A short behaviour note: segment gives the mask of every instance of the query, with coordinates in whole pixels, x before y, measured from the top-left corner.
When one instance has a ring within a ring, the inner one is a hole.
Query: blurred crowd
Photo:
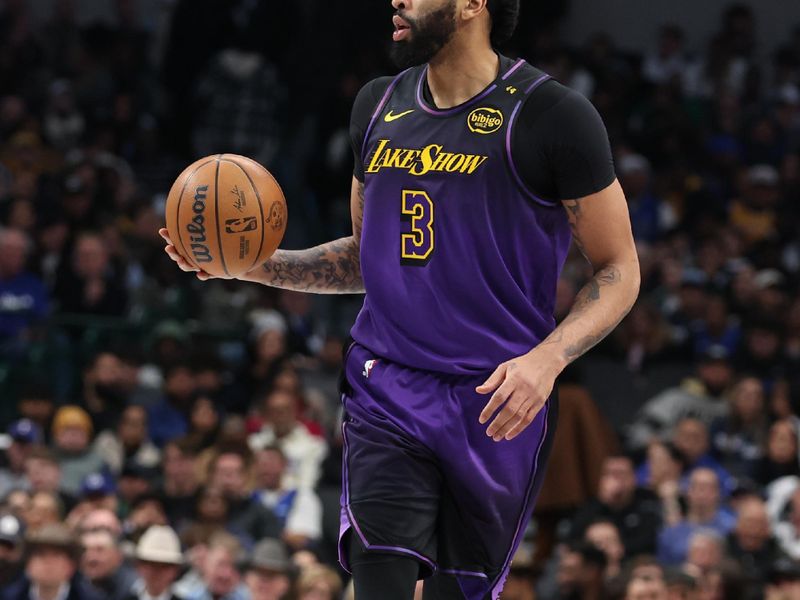
[[[108,0],[103,19],[83,19],[74,0],[54,0],[41,12],[24,0],[3,0],[0,14],[0,426],[0,599],[41,600],[335,600],[347,593],[336,559],[341,478],[338,383],[342,346],[361,298],[318,298],[225,280],[200,283],[171,264],[157,234],[169,185],[186,164],[207,153],[234,152],[254,157],[275,172],[287,193],[290,216],[285,247],[301,247],[348,233],[351,155],[347,128],[351,102],[363,82],[392,70],[384,52],[390,28],[388,3],[371,3],[355,15],[333,15],[314,0],[274,3],[256,0],[154,0]],[[561,378],[561,423],[537,511],[513,564],[503,599],[612,600],[786,600],[800,598],[800,211],[800,19],[788,40],[757,40],[757,13],[744,4],[727,7],[705,47],[688,48],[679,24],[664,24],[653,32],[653,47],[642,54],[619,48],[606,33],[568,42],[558,34],[563,3],[524,7],[521,27],[505,53],[522,56],[591,99],[607,124],[644,271],[641,298],[617,331]],[[569,258],[558,291],[557,318],[562,318],[591,271],[576,252]]]

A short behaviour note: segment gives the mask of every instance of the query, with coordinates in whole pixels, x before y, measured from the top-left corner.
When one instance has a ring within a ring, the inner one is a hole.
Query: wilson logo
[[[194,213],[192,220],[186,227],[189,234],[191,243],[190,247],[193,255],[197,263],[207,263],[213,260],[207,244],[206,229],[204,223],[208,185],[196,187],[192,209]]]
[[[496,132],[501,128],[504,122],[503,114],[500,110],[483,107],[474,110],[467,116],[467,124],[470,130],[474,133],[486,135]]]
[[[418,176],[424,175],[430,172],[444,172],[449,173],[472,174],[487,160],[488,156],[449,152],[444,150],[444,146],[437,144],[432,144],[419,149],[391,148],[389,139],[381,139],[366,169],[366,173],[376,173],[385,168],[394,168],[408,171],[411,175]]]

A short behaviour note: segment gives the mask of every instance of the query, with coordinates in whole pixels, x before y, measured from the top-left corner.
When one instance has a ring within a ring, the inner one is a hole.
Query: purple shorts
[[[477,419],[490,396],[478,395],[473,389],[487,377],[452,375],[409,369],[377,357],[358,344],[351,345],[345,360],[343,492],[339,549],[340,563],[347,570],[346,536],[352,529],[368,551],[395,553],[416,558],[421,564],[421,578],[433,574],[455,576],[466,600],[497,599],[507,575],[510,562],[531,517],[555,429],[557,406],[555,394],[527,429],[512,441],[493,442]]]

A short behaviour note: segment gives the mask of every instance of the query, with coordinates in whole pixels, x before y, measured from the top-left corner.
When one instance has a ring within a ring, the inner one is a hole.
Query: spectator
[[[291,590],[292,580],[292,565],[285,547],[278,539],[266,538],[257,543],[243,566],[244,574],[244,581],[252,600],[283,600]],[[341,583],[339,589],[341,592]]]
[[[227,503],[227,529],[251,541],[268,537],[280,537],[281,527],[278,518],[264,505],[252,496],[248,487],[249,454],[247,458],[238,448],[222,448],[210,464],[209,490],[214,490],[221,493]]]
[[[150,438],[157,446],[162,447],[166,442],[186,434],[188,430],[188,421],[192,398],[196,387],[193,373],[189,365],[185,363],[174,363],[166,369],[164,385],[164,398],[157,404],[148,409],[148,421]]]
[[[59,463],[61,474],[61,485],[63,490],[69,493],[78,493],[82,481],[87,475],[102,471],[105,466],[105,460],[93,451],[90,445],[93,429],[90,417],[83,409],[77,406],[64,406],[57,411],[54,418],[52,427],[56,458]]]
[[[0,591],[4,600],[52,600],[58,598],[66,600],[101,600],[102,596],[95,592],[77,572],[77,566],[80,553],[79,547],[69,530],[62,525],[52,524],[26,536],[26,544],[28,548],[28,557],[26,563],[26,578],[18,584]]]
[[[76,531],[80,534],[100,530],[104,530],[110,532],[114,537],[119,539],[122,535],[122,525],[119,519],[114,512],[106,508],[95,508],[84,514],[77,524]]]
[[[22,521],[12,514],[0,515],[0,589],[6,589],[14,585],[22,577],[23,565],[23,547],[24,525]]]
[[[288,459],[288,485],[310,489],[314,487],[319,477],[320,467],[327,451],[323,440],[312,435],[305,426],[299,422],[297,400],[293,395],[283,391],[275,391],[265,396],[264,403],[265,424],[261,431],[250,436],[250,446],[254,451],[269,445],[277,445]]]
[[[195,468],[195,459],[197,455],[197,449],[189,438],[178,438],[167,443],[163,451],[163,471],[162,488],[159,494],[164,504],[170,523],[179,528],[192,517],[192,511],[200,486]]]
[[[183,561],[180,544],[177,534],[171,528],[164,526],[153,526],[148,529],[139,540],[134,555],[136,562],[136,567],[140,580],[134,584],[133,592],[125,600],[183,600],[174,592],[173,585],[178,577]]]
[[[669,598],[667,587],[663,579],[632,578],[627,586],[624,600],[668,600]]]
[[[750,597],[757,597],[767,582],[772,566],[779,560],[784,557],[777,542],[773,537],[765,503],[757,498],[750,498],[739,504],[736,525],[728,537],[727,544],[728,555],[740,565],[744,574]]]
[[[202,584],[188,596],[186,600],[246,600],[248,596],[248,590],[241,580],[241,576],[236,567],[243,551],[238,541],[231,535],[221,532],[214,535],[209,541],[207,552],[201,568]]]
[[[5,452],[3,465],[0,469],[0,497],[4,497],[10,490],[29,486],[25,471],[25,465],[33,445],[41,442],[41,434],[37,425],[29,419],[22,419],[13,423],[8,430],[9,445]]]
[[[711,428],[712,452],[724,468],[735,476],[754,480],[762,455],[762,450],[767,438],[767,427],[765,407],[764,390],[761,381],[754,377],[743,377],[733,386],[730,396],[730,411],[728,416],[715,421]]]
[[[342,589],[342,581],[337,572],[325,565],[312,565],[301,572],[297,582],[297,600],[337,600],[341,597]]]
[[[766,454],[762,459],[758,469],[757,481],[764,486],[782,477],[800,474],[800,466],[798,466],[798,434],[794,423],[787,419],[777,421],[770,427],[766,450]]]
[[[685,459],[679,450],[671,443],[664,443],[656,441],[649,445],[647,451],[647,460],[637,470],[637,480],[639,484],[654,492],[660,499],[662,504],[662,515],[663,523],[668,526],[676,524],[681,519],[681,510],[678,499],[685,463]]]
[[[607,586],[614,583],[621,576],[622,570],[622,562],[625,555],[625,549],[620,538],[619,531],[613,522],[606,520],[600,520],[591,524],[586,530],[584,537],[585,541],[602,550],[606,557],[606,566],[604,574],[604,580]]]
[[[686,558],[690,538],[698,531],[709,528],[724,537],[734,526],[734,517],[721,507],[719,481],[715,472],[707,468],[699,468],[691,473],[686,495],[687,503],[686,515],[683,521],[662,531],[658,540],[658,558],[666,565],[678,565]]]
[[[642,68],[642,74],[647,81],[653,84],[660,85],[673,83],[675,80],[679,81],[684,75],[687,63],[684,48],[684,34],[679,26],[667,23],[660,28],[657,48],[646,55]]]
[[[147,435],[147,412],[142,406],[131,405],[124,408],[122,412],[115,432],[107,430],[100,433],[95,441],[94,447],[96,452],[104,457],[109,467],[114,474],[119,475],[125,465],[130,465],[147,469],[157,468],[161,461],[160,452],[150,440]]]
[[[222,416],[217,406],[209,394],[200,391],[195,397],[192,403],[189,421],[189,430],[187,435],[193,440],[197,447],[205,449],[211,447],[216,442],[219,437],[222,423]]]
[[[573,542],[564,548],[560,558],[557,578],[558,582],[558,600],[600,600],[603,596],[603,574],[606,564],[606,558],[602,551],[589,544]]]
[[[733,372],[729,363],[727,350],[718,346],[711,346],[700,358],[697,367],[697,377],[686,381],[680,386],[663,391],[644,405],[628,433],[630,443],[637,448],[643,448],[654,438],[662,438],[685,417],[694,417],[709,425],[714,419],[726,415],[727,407],[722,399],[722,395],[731,383]]]
[[[128,400],[128,396],[123,379],[123,364],[118,355],[112,352],[100,352],[92,358],[84,371],[83,378],[83,404],[92,418],[95,431],[102,431],[116,428],[120,415],[124,409]]]
[[[625,456],[612,456],[605,460],[599,484],[597,497],[591,500],[578,511],[571,525],[571,536],[574,540],[584,535],[586,528],[593,522],[600,519],[608,519],[616,525],[626,551],[626,557],[644,553],[654,553],[656,546],[656,540],[661,522],[659,501],[651,491],[636,487],[636,480],[631,459]]]
[[[26,478],[29,483],[32,492],[45,492],[58,494],[60,500],[65,510],[71,510],[76,501],[74,496],[65,492],[61,489],[61,468],[53,452],[44,447],[36,447],[31,450],[25,463]]]
[[[673,433],[673,443],[682,456],[686,465],[685,472],[689,473],[698,468],[708,468],[715,472],[722,486],[725,494],[729,493],[735,486],[735,482],[728,472],[718,463],[711,454],[708,427],[697,418],[685,417],[678,422]]]
[[[125,563],[123,553],[119,545],[119,541],[113,533],[105,529],[85,531],[81,537],[81,543],[83,550],[80,563],[80,571],[87,580],[108,600],[124,600],[130,593],[137,578],[135,571]]]
[[[64,509],[56,493],[40,491],[35,493],[31,496],[27,510],[22,515],[29,533],[34,533],[46,526],[60,523],[64,515]]]
[[[32,335],[32,329],[38,325],[48,313],[49,302],[45,287],[40,278],[26,270],[26,264],[32,248],[30,239],[24,232],[13,229],[0,229],[0,357],[7,359],[17,359],[24,355],[25,345]]]
[[[723,563],[725,549],[724,540],[716,531],[705,529],[699,529],[692,534],[688,542],[686,559],[683,565],[683,570],[700,582],[700,587],[708,587],[718,585],[714,580],[716,573]],[[716,594],[711,594],[713,598]]]
[[[318,540],[322,534],[322,506],[319,498],[313,490],[300,488],[289,488],[284,485],[287,463],[286,458],[277,446],[269,446],[255,453],[255,476],[257,497],[281,522],[283,540],[294,550],[299,550]]]

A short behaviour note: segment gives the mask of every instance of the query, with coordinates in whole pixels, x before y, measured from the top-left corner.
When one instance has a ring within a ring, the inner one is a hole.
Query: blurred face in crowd
[[[204,395],[195,400],[190,417],[192,430],[201,433],[206,433],[213,432],[219,424],[219,415],[212,400]]]
[[[219,597],[224,596],[231,592],[236,588],[240,581],[240,576],[235,564],[234,558],[228,549],[221,547],[211,547],[204,562],[203,575],[204,580],[209,591],[213,597]]]
[[[636,481],[632,461],[626,457],[611,457],[605,461],[600,479],[598,497],[604,504],[616,509],[621,509],[628,505],[632,499],[636,488]]]
[[[404,29],[397,34],[391,48],[391,57],[397,67],[403,69],[428,62],[436,56],[441,49],[445,47],[457,31],[458,25],[458,4],[456,0],[414,0],[413,2],[393,3],[394,7],[401,6],[397,13],[404,21]]]
[[[85,450],[89,442],[89,432],[82,426],[65,426],[60,428],[55,435],[55,443],[61,450],[73,453]]]
[[[752,498],[741,504],[738,509],[738,516],[735,531],[735,535],[741,548],[748,552],[760,550],[767,541],[771,534],[770,523],[764,502],[756,498]]]
[[[678,422],[673,435],[673,442],[676,447],[686,459],[689,464],[693,464],[708,451],[709,443],[707,428],[704,423],[696,419],[690,418],[685,418]]]
[[[686,562],[691,571],[695,571],[696,574],[706,574],[711,570],[718,567],[721,563],[723,558],[723,549],[721,541],[716,537],[702,533],[697,533],[690,539]]]
[[[90,510],[80,522],[80,532],[88,532],[100,530],[106,530],[116,537],[120,536],[122,532],[122,527],[119,519],[113,511],[103,508]]]
[[[769,460],[779,464],[787,464],[793,462],[797,457],[797,435],[793,425],[787,420],[782,420],[774,423],[770,429],[767,448]]]
[[[277,437],[281,437],[291,432],[297,424],[297,408],[294,396],[283,391],[275,391],[266,398],[266,407],[265,416],[267,421],[272,425],[274,433]]]
[[[280,489],[282,477],[286,469],[286,460],[282,453],[275,449],[267,449],[259,451],[256,455],[256,461],[255,466],[256,470],[257,484],[260,489],[276,490]]]
[[[11,492],[8,495],[5,499],[5,506],[14,514],[21,517],[29,510],[31,498],[29,492],[19,489]]]
[[[169,444],[165,447],[163,459],[164,479],[181,487],[194,485],[196,477],[194,463],[194,457],[190,454],[183,453],[177,445],[173,444]]]
[[[0,230],[0,278],[9,279],[21,273],[24,269],[27,258],[29,245],[29,241],[26,235],[20,231],[13,229]]]
[[[625,552],[617,527],[612,522],[600,522],[595,523],[588,527],[585,533],[585,539],[596,547],[603,551],[606,556],[609,565],[617,565],[621,562]]]
[[[220,491],[227,497],[238,498],[242,496],[246,491],[247,480],[244,460],[240,455],[233,453],[226,453],[221,455],[217,458],[211,480],[211,485]]]
[[[689,481],[687,492],[687,499],[690,513],[697,513],[706,516],[715,514],[718,508],[719,502],[719,482],[716,473],[710,469],[702,468],[698,468],[692,472]]]
[[[204,522],[213,523],[222,523],[226,520],[229,506],[226,499],[220,490],[210,488],[206,488],[199,499],[197,509],[199,519]]]
[[[263,569],[250,569],[245,574],[244,581],[250,592],[252,600],[281,600],[289,590],[290,586],[290,581],[287,575],[281,572]]]
[[[742,423],[751,423],[757,420],[762,416],[764,407],[764,391],[763,386],[757,378],[749,377],[740,381],[736,386],[733,392],[732,401],[734,413]]]
[[[147,415],[145,409],[140,406],[128,406],[123,412],[118,427],[118,433],[120,440],[126,448],[137,448],[145,441],[147,433]]]
[[[154,499],[148,499],[147,501],[141,502],[134,508],[128,518],[127,523],[136,530],[143,531],[153,525],[167,525],[167,519],[165,514],[163,505],[158,501]]]
[[[94,235],[84,235],[77,240],[75,246],[73,268],[78,276],[85,279],[99,279],[104,277],[109,265],[109,258],[107,249],[101,237]]]
[[[274,361],[282,356],[286,350],[286,341],[284,332],[278,329],[269,329],[260,334],[257,341],[257,356],[260,361],[269,363]]]
[[[93,531],[82,536],[83,553],[81,559],[81,572],[91,581],[96,581],[108,578],[122,565],[123,555],[111,533],[104,530]]]
[[[668,594],[666,586],[662,578],[654,579],[634,578],[629,583],[626,591],[625,600],[668,600]]]
[[[28,509],[24,516],[27,525],[29,529],[34,530],[40,528],[44,525],[58,523],[61,517],[61,512],[60,501],[53,492],[37,492],[31,498]]]
[[[59,489],[60,485],[61,475],[60,468],[57,462],[42,458],[35,457],[27,460],[25,465],[26,477],[30,483],[33,491],[55,491]]]
[[[127,474],[118,480],[118,493],[121,498],[129,503],[151,490],[150,482],[146,478],[136,475]]]
[[[66,551],[60,548],[50,547],[38,547],[32,552],[27,562],[26,573],[33,584],[47,588],[52,588],[60,586],[69,581],[75,573],[76,565],[74,561]]]
[[[175,565],[145,561],[137,561],[136,569],[144,584],[147,593],[152,597],[157,597],[166,592],[177,578],[180,572],[180,568]]]
[[[754,328],[747,334],[747,347],[751,355],[758,360],[767,360],[776,356],[780,348],[780,336],[776,331],[763,328]]]
[[[196,390],[196,383],[192,371],[187,367],[177,367],[170,370],[165,381],[165,392],[172,400],[185,401]]]
[[[709,395],[714,396],[718,396],[728,388],[731,383],[734,373],[728,361],[724,360],[705,360],[698,365],[697,370],[698,375],[705,386]]]
[[[21,440],[13,440],[6,452],[9,463],[12,469],[16,472],[20,472],[24,470],[25,462],[33,446],[29,442]]]

